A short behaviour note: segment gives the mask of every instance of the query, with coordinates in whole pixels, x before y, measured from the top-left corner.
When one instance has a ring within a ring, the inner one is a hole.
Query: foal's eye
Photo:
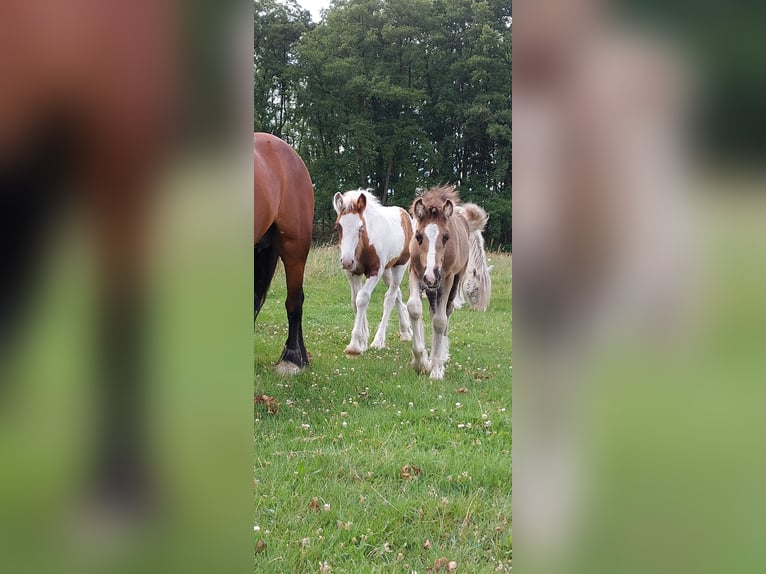
[[[415,237],[418,244],[422,244],[423,237],[421,233],[417,233]]]
[[[442,243],[445,244],[449,239],[449,234],[447,233],[445,233],[442,238]]]

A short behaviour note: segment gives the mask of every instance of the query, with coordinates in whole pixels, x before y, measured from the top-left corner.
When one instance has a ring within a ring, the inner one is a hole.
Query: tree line
[[[491,216],[485,236],[491,249],[512,249],[511,215],[512,211],[511,175],[512,141],[511,89],[511,3],[507,0],[335,0],[318,24],[293,0],[254,0],[254,130],[273,133],[292,144],[308,164],[316,189],[315,234],[319,240],[331,240],[335,216],[331,199],[335,192],[360,187],[371,188],[383,203],[409,207],[418,189],[442,183],[457,184],[463,200],[481,204]]]

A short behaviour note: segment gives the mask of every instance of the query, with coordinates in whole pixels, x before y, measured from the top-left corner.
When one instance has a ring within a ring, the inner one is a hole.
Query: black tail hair
[[[265,299],[276,269],[278,257],[275,234],[277,229],[272,225],[264,236],[254,247],[254,320],[256,319]]]

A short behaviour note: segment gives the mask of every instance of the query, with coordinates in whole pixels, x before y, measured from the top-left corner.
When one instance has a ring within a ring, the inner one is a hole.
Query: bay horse
[[[468,265],[469,253],[469,235],[483,227],[487,217],[483,209],[474,204],[461,204],[454,186],[441,186],[430,189],[414,201],[411,211],[414,218],[415,232],[409,244],[411,261],[410,274],[410,295],[407,306],[413,327],[413,356],[412,365],[418,373],[428,372],[431,379],[443,379],[445,362],[449,352],[448,323],[454,309],[454,301],[460,286],[460,282]],[[421,290],[425,290],[432,322],[432,344],[430,361],[425,348],[422,313]]]
[[[384,348],[388,322],[392,311],[395,306],[399,315],[400,338],[405,341],[411,340],[412,334],[409,318],[402,300],[400,285],[409,262],[409,244],[413,231],[412,222],[406,210],[396,206],[384,207],[369,190],[358,189],[335,194],[333,202],[337,215],[336,226],[340,242],[340,262],[350,283],[352,306],[355,312],[355,319],[350,342],[344,351],[350,355],[359,355],[367,349],[369,334],[367,309],[371,295],[381,277],[388,288],[384,300],[384,313],[372,343],[372,348]],[[363,285],[361,276],[367,277]]]
[[[285,270],[287,288],[286,307],[289,327],[287,340],[279,362],[276,367],[277,372],[284,375],[291,375],[300,372],[310,361],[305,347],[302,328],[302,317],[304,297],[303,284],[305,267],[312,241],[314,206],[314,190],[309,172],[301,158],[291,146],[275,136],[264,133],[254,133],[254,321],[259,313],[274,275],[278,258],[282,260]]]
[[[146,435],[144,352],[146,263],[148,252],[146,229],[155,176],[169,152],[180,95],[179,8],[175,0],[132,0],[57,2],[34,0],[8,0],[0,9],[0,161],[0,359],[10,357],[16,334],[26,321],[41,263],[63,212],[76,201],[87,214],[97,262],[97,421],[92,436],[97,437],[92,489],[89,494],[104,510],[135,512],[151,500]]]

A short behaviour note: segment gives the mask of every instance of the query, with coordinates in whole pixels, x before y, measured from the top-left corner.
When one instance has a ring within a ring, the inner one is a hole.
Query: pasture
[[[284,274],[281,263],[255,327],[254,354],[254,392],[276,400],[272,413],[265,402],[254,403],[254,572],[405,572],[448,571],[449,561],[457,563],[457,572],[511,571],[512,537],[511,512],[512,381],[511,346],[511,256],[490,253],[490,264],[494,264],[492,301],[487,313],[456,309],[450,322],[451,356],[442,382],[416,375],[410,366],[411,343],[399,341],[395,317],[389,327],[386,350],[370,349],[358,358],[344,355],[354,320],[347,280],[340,268],[337,246],[314,248],[309,256],[305,281],[304,328],[306,346],[313,359],[308,369],[290,380],[277,375],[273,368],[287,336]],[[372,295],[368,315],[373,334],[382,314],[383,284]],[[430,350],[430,321],[426,321],[427,346]],[[405,302],[409,291],[406,278],[402,286]]]

